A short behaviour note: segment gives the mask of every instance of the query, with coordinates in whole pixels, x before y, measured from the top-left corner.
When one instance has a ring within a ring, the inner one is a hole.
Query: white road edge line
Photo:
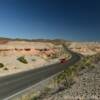
[[[26,92],[27,91],[36,87],[44,81],[46,81],[50,79],[51,79],[56,76],[62,72],[64,72],[63,71],[59,72],[51,76],[50,77],[43,80],[27,88],[16,93],[2,100],[9,100],[14,97],[21,94],[22,93]]]

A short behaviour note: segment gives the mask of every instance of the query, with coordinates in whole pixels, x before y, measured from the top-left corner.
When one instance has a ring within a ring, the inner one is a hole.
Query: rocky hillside
[[[93,55],[97,53],[100,53],[100,43],[98,42],[70,42],[69,49],[75,52],[82,53],[80,54],[87,55]]]
[[[0,76],[2,75],[6,75],[22,71],[38,68],[45,66],[49,64],[57,63],[59,60],[59,59],[63,57],[67,59],[67,58],[69,55],[68,53],[67,55],[62,45],[56,45],[50,42],[40,42],[24,41],[20,41],[16,40],[18,41],[6,40],[7,41],[3,40],[0,40]]]

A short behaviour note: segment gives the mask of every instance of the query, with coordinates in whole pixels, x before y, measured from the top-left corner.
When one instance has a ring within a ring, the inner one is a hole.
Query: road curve
[[[61,71],[74,64],[75,63],[80,60],[80,56],[78,54],[70,52],[72,53],[72,58],[67,62],[62,64],[60,63],[55,64],[46,66],[46,67],[41,68],[37,69],[24,72],[19,73],[17,74],[11,75],[4,77],[0,78],[0,100],[4,100],[3,99],[8,97],[26,88],[39,82],[42,81],[42,80],[47,78]]]

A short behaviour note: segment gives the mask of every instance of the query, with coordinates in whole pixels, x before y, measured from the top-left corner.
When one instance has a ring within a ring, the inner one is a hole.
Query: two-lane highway
[[[72,57],[68,62],[64,63],[60,64],[62,63],[52,64],[54,65],[49,65],[45,67],[37,69],[24,72],[12,75],[11,75],[4,77],[0,78],[0,100],[4,100],[3,99],[12,95],[24,89],[37,83],[43,80],[44,79],[45,79],[63,70],[72,65],[78,61],[80,60],[80,56],[74,53],[72,53]]]

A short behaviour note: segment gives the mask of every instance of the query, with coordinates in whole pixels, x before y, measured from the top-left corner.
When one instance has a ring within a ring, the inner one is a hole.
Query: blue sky
[[[91,41],[89,40],[95,41],[99,41],[100,39],[100,1],[98,0],[0,0],[0,37],[22,38],[34,39],[39,38],[51,38],[49,39],[59,38],[69,40],[86,40]]]

